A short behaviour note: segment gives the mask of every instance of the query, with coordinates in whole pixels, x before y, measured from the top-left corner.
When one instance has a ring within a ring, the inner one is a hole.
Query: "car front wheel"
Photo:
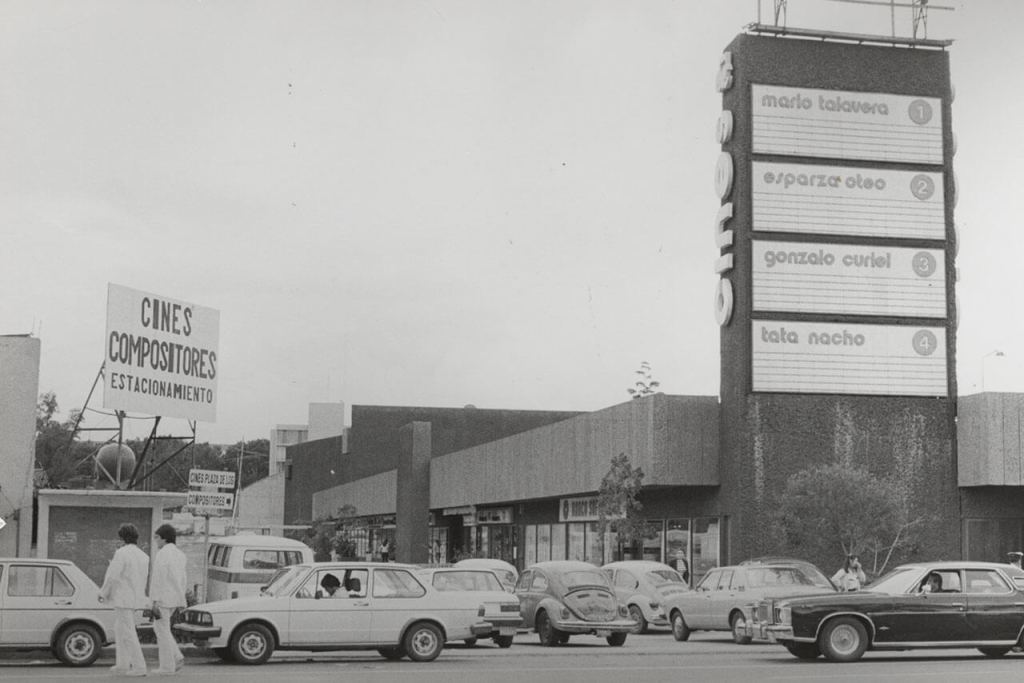
[[[512,646],[514,640],[514,636],[510,635],[500,635],[492,637],[494,642],[499,648],[508,648]]]
[[[680,642],[688,640],[692,631],[687,625],[681,613],[679,610],[672,612],[671,619],[672,634],[675,640]]]
[[[397,661],[402,659],[405,655],[404,650],[400,647],[383,647],[378,649],[378,653],[385,658],[392,661]]]
[[[70,666],[89,666],[99,657],[102,645],[99,634],[95,627],[88,624],[73,624],[62,629],[55,642],[54,654],[62,662]]]
[[[978,650],[987,657],[1001,657],[1008,653],[1011,648],[1007,647],[979,647]]]
[[[816,643],[792,642],[787,642],[785,645],[786,649],[794,656],[801,659],[810,660],[818,658],[821,653]]]
[[[275,645],[274,638],[268,628],[259,623],[244,624],[235,630],[230,640],[230,651],[234,660],[242,664],[253,665],[265,663],[273,653]]]
[[[627,638],[627,633],[621,632],[623,633],[613,633],[607,636],[606,639],[607,643],[611,646],[616,647],[622,646],[625,642]]]
[[[828,660],[838,662],[852,662],[861,658],[868,646],[867,632],[863,624],[857,619],[850,617],[839,617],[827,623],[823,630],[819,640],[819,647]]]
[[[752,642],[752,637],[746,634],[746,618],[741,612],[737,612],[730,618],[730,623],[733,639],[736,644],[745,645]]]
[[[228,662],[233,662],[234,660],[230,648],[226,647],[220,647],[216,648],[212,648],[212,650],[217,657],[223,661]]]
[[[419,622],[410,627],[403,640],[403,646],[409,658],[414,661],[427,662],[435,660],[442,651],[445,640],[440,628],[430,622]]]
[[[637,625],[629,632],[635,634],[642,634],[648,632],[648,624],[640,607],[636,605],[629,605],[629,613],[630,617]]]

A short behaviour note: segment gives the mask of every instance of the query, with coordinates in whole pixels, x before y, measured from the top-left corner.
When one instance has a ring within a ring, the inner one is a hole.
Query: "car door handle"
[[[963,603],[951,603],[951,607],[957,608],[962,610],[963,608],[964,610],[965,604]]]
[[[354,604],[354,606],[365,607],[369,606],[369,602],[357,602],[352,604]]]
[[[55,601],[54,603],[55,605],[64,606],[69,606],[73,604],[74,603],[70,600],[63,600],[59,601]]]

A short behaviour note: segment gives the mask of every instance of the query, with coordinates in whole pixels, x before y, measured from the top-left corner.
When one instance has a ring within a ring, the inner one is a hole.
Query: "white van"
[[[314,558],[312,549],[302,542],[282,537],[244,533],[211,540],[207,555],[207,573],[206,602],[258,595],[261,587],[269,582],[278,569],[290,565],[312,562]]]

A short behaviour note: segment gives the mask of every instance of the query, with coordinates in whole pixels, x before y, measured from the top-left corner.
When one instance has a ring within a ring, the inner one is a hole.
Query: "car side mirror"
[[[319,599],[323,598],[323,591],[321,590],[317,590],[314,595],[315,599]]]

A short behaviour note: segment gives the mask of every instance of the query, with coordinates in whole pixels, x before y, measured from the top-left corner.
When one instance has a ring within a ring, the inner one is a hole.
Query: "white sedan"
[[[89,666],[99,657],[102,647],[112,642],[114,610],[98,601],[99,589],[93,581],[71,561],[54,559],[16,558],[0,558],[0,649],[15,650],[48,649],[62,662],[71,666]]]
[[[264,664],[275,650],[376,650],[385,658],[396,660],[406,656],[413,661],[432,661],[438,657],[446,641],[467,639],[490,635],[494,626],[483,618],[484,607],[479,597],[467,592],[439,593],[418,580],[416,566],[393,563],[322,562],[291,566],[281,570],[259,596],[206,603],[186,609],[182,622],[174,625],[175,632],[202,647],[207,647],[224,660],[247,664]]]
[[[486,636],[491,638],[495,644],[502,648],[511,647],[518,627],[522,622],[519,599],[505,590],[499,578],[492,570],[467,567],[457,565],[452,567],[420,569],[419,574],[423,581],[438,591],[445,592],[467,591],[473,593],[484,606],[483,619],[492,624],[494,630]],[[466,645],[473,646],[478,641],[476,637],[465,640]]]

